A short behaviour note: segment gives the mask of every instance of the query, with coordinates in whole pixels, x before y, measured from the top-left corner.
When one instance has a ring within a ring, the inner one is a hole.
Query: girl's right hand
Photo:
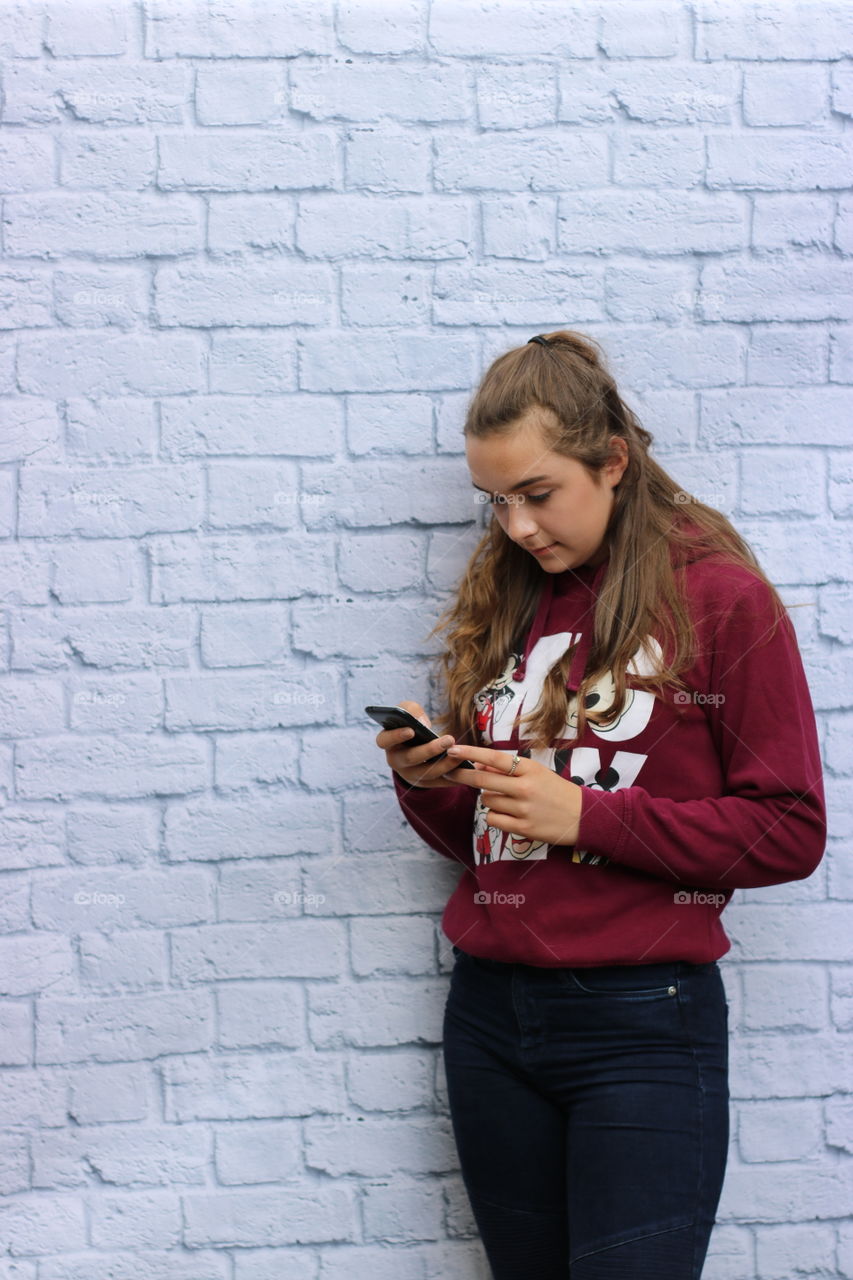
[[[430,760],[455,742],[454,738],[449,735],[431,742],[410,747],[406,745],[414,732],[408,728],[380,730],[375,739],[378,746],[385,750],[387,765],[410,785],[425,789],[460,785],[445,776],[454,773],[460,766],[452,757],[445,757],[430,764]],[[410,701],[402,701],[397,704],[431,728],[430,719],[420,704]]]

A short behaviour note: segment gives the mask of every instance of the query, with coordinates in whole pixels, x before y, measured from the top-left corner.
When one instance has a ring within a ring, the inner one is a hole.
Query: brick
[[[655,188],[662,188],[665,196],[667,188],[687,188],[699,186],[703,181],[705,169],[705,153],[704,140],[692,127],[678,130],[655,129],[652,134],[646,131],[617,134],[614,138],[613,178],[616,186]]]
[[[184,1221],[184,1243],[191,1248],[212,1244],[221,1247],[252,1247],[315,1241],[329,1242],[353,1239],[355,1234],[355,1211],[350,1192],[344,1187],[322,1187],[309,1191],[287,1190],[236,1192],[220,1192],[214,1195],[188,1195],[181,1198]]]
[[[702,0],[696,11],[696,34],[694,56],[699,60],[733,59],[766,60],[834,60],[853,55],[853,19],[849,5],[843,0],[833,0],[820,6],[820,21],[815,21],[815,7],[806,0],[762,0],[743,6],[736,0]]]
[[[116,63],[71,59],[31,64],[9,63],[5,84],[4,120],[8,123],[59,123],[67,109],[75,121],[109,124],[182,124],[191,93],[192,69],[185,66],[162,64],[144,65],[127,59]],[[27,140],[38,156],[43,145],[52,152],[52,138],[31,136]],[[50,181],[38,185],[51,186]]]
[[[264,801],[253,800],[238,804],[214,799],[171,805],[167,811],[164,836],[166,848],[172,861],[191,860],[211,861],[327,851],[335,828],[334,808],[330,800],[302,793]]]
[[[848,453],[830,454],[829,504],[834,516],[853,516],[853,457]]]
[[[48,808],[42,814],[33,805],[25,805],[18,809],[13,805],[8,805],[0,814],[0,869],[7,870],[31,867],[55,867],[64,863],[64,836],[61,815]]]
[[[609,0],[601,9],[601,32],[598,43],[609,59],[622,58],[669,58],[682,51],[683,42],[673,11],[663,7],[655,0],[651,3],[633,0],[628,3],[620,3]]]
[[[352,126],[345,133],[345,165],[346,187],[352,190],[419,192],[428,191],[431,160],[429,136],[415,136],[409,128],[394,131],[393,126],[375,125]]]
[[[151,467],[109,469],[104,468],[80,470],[30,467],[22,472],[19,487],[19,531],[21,535],[141,536],[148,533],[182,531],[200,524],[202,512],[202,480],[197,468],[191,466]]]
[[[305,1052],[268,1052],[263,1055],[221,1055],[211,1058],[194,1055],[164,1061],[163,1070],[165,1104],[164,1119],[169,1122],[185,1122],[198,1119],[221,1120],[259,1119],[304,1116],[317,1112],[338,1114],[344,1107],[343,1065],[337,1055],[319,1054],[312,1050]]]
[[[555,120],[555,109],[557,101],[555,68],[544,66],[535,77],[531,77],[527,67],[508,65],[484,66],[476,75],[476,106],[479,125],[484,129],[505,129],[514,130],[552,124]]]
[[[409,1044],[440,1044],[443,1003],[446,996],[446,983],[425,980],[417,982],[395,979],[383,981],[365,981],[356,986],[339,983],[315,987],[310,994],[309,1027],[312,1041],[319,1048],[340,1048],[350,1045],[358,1047],[386,1047]]]
[[[831,1224],[780,1224],[772,1226],[761,1226],[756,1231],[757,1274],[770,1276],[795,1275],[831,1276],[835,1270],[835,1232]]]
[[[69,1072],[69,1092],[68,1115],[80,1126],[89,1126],[110,1122],[129,1122],[147,1119],[149,1107],[147,1082],[149,1069],[147,1064],[138,1063],[76,1067]]]
[[[228,982],[218,986],[216,993],[219,1035],[217,1044],[226,1049],[256,1048],[260,1049],[299,1048],[304,1046],[304,995],[296,983],[268,981],[254,979],[250,982]],[[236,1181],[254,1181],[250,1177]]]
[[[162,405],[162,442],[164,451],[173,459],[214,456],[218,454],[239,455],[323,456],[332,454],[340,445],[343,420],[342,406],[330,398],[306,395],[272,396],[237,395],[205,396],[192,399],[165,400]],[[292,467],[280,474],[295,481],[296,472]],[[282,431],[283,418],[289,426],[285,435]]]
[[[289,334],[261,330],[251,331],[237,329],[233,331],[213,331],[209,364],[210,392],[252,395],[256,394],[294,391],[296,387],[296,370],[294,340]],[[326,406],[325,418],[330,418],[336,407],[331,403]],[[287,440],[288,448],[300,447],[295,439]]]
[[[90,1251],[80,1257],[55,1258],[41,1261],[40,1265],[44,1280],[115,1280],[118,1275],[133,1275],[135,1280],[224,1280],[230,1276],[228,1259],[212,1251],[194,1250],[190,1256],[184,1257],[174,1249],[166,1251],[144,1249],[128,1253],[97,1253]]]
[[[420,1181],[406,1184],[396,1176],[390,1186],[387,1181],[365,1184],[362,1205],[367,1240],[395,1243],[407,1243],[426,1240],[439,1240],[443,1235],[443,1208],[441,1187]]]
[[[775,450],[751,450],[741,458],[741,476],[740,509],[748,515],[771,515],[782,517],[787,515],[814,516],[822,514],[825,505],[826,477],[825,456],[817,450],[779,448]]]
[[[575,187],[590,188],[602,185],[607,179],[607,143],[603,136],[565,133],[555,130],[544,130],[521,138],[488,134],[471,138],[464,134],[439,136],[435,144],[435,183],[438,190],[451,191],[479,190],[516,191],[559,191]]]
[[[786,387],[778,391],[765,387],[738,387],[720,390],[712,388],[702,389],[700,397],[700,442],[707,447],[719,448],[747,444],[811,445],[846,444],[848,440],[849,392],[842,387],[818,386],[813,388],[801,389]]]
[[[298,535],[235,534],[201,538],[193,536],[152,539],[149,545],[153,577],[152,601],[159,604],[198,601],[266,600],[299,597],[308,586],[313,593],[331,590],[332,548],[326,540]]]
[[[153,1056],[179,1052],[191,1053],[209,1048],[213,1030],[210,1000],[204,990],[184,993],[160,993],[84,1000],[41,1000],[38,1013],[37,1034],[37,1061],[43,1064],[77,1062],[113,1062],[145,1059]]]
[[[849,1053],[851,1038],[842,1033],[822,1038],[812,1034],[787,1035],[772,1032],[767,1034],[740,1035],[731,1041],[730,1084],[732,1098],[796,1098],[820,1096],[846,1090],[850,1067],[844,1065]]]
[[[335,179],[335,154],[332,135],[328,133],[294,134],[288,136],[273,132],[266,134],[185,132],[164,134],[160,137],[158,151],[157,186],[162,191],[257,191],[292,190],[308,187],[332,187]]]
[[[334,47],[333,8],[329,0],[292,0],[284,10],[264,2],[247,12],[242,0],[225,0],[214,7],[206,5],[174,7],[168,0],[152,0],[145,8],[145,57],[158,59],[174,57],[231,58],[295,57],[300,54],[330,54]]]
[[[386,916],[378,919],[353,920],[351,926],[351,952],[353,973],[363,976],[406,973],[414,975],[433,973],[435,968],[433,923],[426,917],[405,916],[401,917]]]
[[[610,251],[640,251],[665,256],[694,252],[720,252],[743,248],[747,238],[747,208],[737,196],[705,192],[598,189],[580,195],[566,194],[559,197],[559,247],[565,253],[598,253],[604,243]]]
[[[743,1015],[743,1027],[750,1031],[777,1029],[791,1032],[820,1031],[826,1024],[828,997],[826,973],[823,969],[813,965],[787,963],[783,965],[747,964],[743,971],[744,1008]]]
[[[483,241],[484,253],[490,257],[544,261],[554,254],[556,246],[556,201],[554,197],[544,196],[520,195],[482,199]]]
[[[157,428],[153,404],[135,397],[90,399],[72,397],[66,402],[68,451],[71,458],[86,457],[124,459],[135,458],[141,460],[150,458],[156,448]],[[122,431],[118,434],[114,428],[117,420],[122,422]],[[84,548],[79,550],[79,554],[86,555]]]
[[[428,273],[409,264],[399,265],[386,263],[379,266],[364,264],[343,265],[341,273],[341,304],[342,316],[348,324],[360,326],[372,325],[377,326],[395,324],[415,326],[427,323],[430,314],[432,299],[431,281]]]
[[[440,324],[460,324],[466,316],[470,321],[488,324],[496,322],[537,325],[560,324],[568,311],[580,319],[597,320],[603,318],[602,294],[603,272],[586,266],[561,268],[497,265],[471,268],[438,265],[435,276],[434,318]]]
[[[127,1247],[135,1249],[174,1247],[180,1243],[182,1231],[181,1202],[177,1193],[132,1191],[125,1194],[103,1195],[95,1198],[90,1205],[91,1219],[90,1231],[92,1244],[96,1250]]]
[[[154,137],[140,138],[138,130],[123,133],[117,130],[93,133],[82,130],[61,136],[59,155],[61,185],[66,188],[99,189],[110,190],[114,188],[140,190],[153,185],[157,162],[157,143]]]
[[[162,326],[271,325],[328,323],[331,317],[332,283],[327,267],[295,262],[276,266],[268,263],[232,265],[228,264],[189,263],[160,267],[155,282],[157,317]]]
[[[716,134],[708,136],[708,163],[706,182],[709,188],[733,187],[758,190],[783,190],[800,191],[824,188],[841,188],[849,185],[853,174],[853,146],[841,139],[790,132],[781,137],[774,134],[749,135],[744,133]]]
[[[433,1100],[434,1057],[430,1051],[413,1051],[404,1049],[386,1053],[353,1054],[347,1065],[348,1094],[354,1105],[365,1112],[404,1111],[421,1107],[431,1107]]]
[[[51,326],[53,316],[53,301],[50,277],[46,272],[12,268],[5,270],[0,278],[0,303],[2,307],[0,326],[11,329],[21,327],[34,328]]]
[[[70,1249],[82,1249],[86,1243],[86,1228],[83,1203],[79,1196],[65,1195],[30,1197],[0,1206],[0,1234],[5,1242],[6,1248],[13,1256],[24,1254],[48,1255]]]
[[[737,71],[724,65],[703,66],[693,62],[685,63],[669,62],[663,76],[659,65],[649,64],[619,65],[612,74],[612,96],[627,118],[645,123],[733,124],[735,106],[739,97],[740,79]],[[629,25],[634,28],[639,20],[633,12]]]
[[[197,740],[189,735],[150,740],[146,735],[127,735],[121,740],[108,736],[68,737],[45,738],[21,743],[16,768],[16,786],[20,798],[62,800],[78,796],[108,796],[114,798],[134,798],[152,793],[179,794],[200,789],[206,781],[206,754]]]
[[[149,867],[137,871],[114,867],[107,869],[42,874],[33,885],[32,916],[37,928],[77,934],[85,929],[128,929],[173,928],[177,925],[202,924],[214,917],[210,878],[200,869],[171,867],[164,871]]]
[[[345,8],[339,9],[336,16],[336,27],[338,39],[342,46],[356,53],[383,54],[397,54],[423,51],[425,30],[423,10],[420,0],[399,0],[393,8],[386,6],[377,7],[373,0],[350,0]],[[256,1280],[267,1280],[266,1276],[258,1276]]]
[[[197,68],[195,90],[196,119],[203,125],[235,125],[262,124],[284,119],[286,98],[284,69],[281,64],[254,59],[243,65],[238,62],[230,66],[223,62]]]
[[[69,1130],[60,1135],[53,1133],[34,1135],[32,1146],[34,1188],[88,1187],[90,1173],[94,1173],[102,1182],[114,1186],[148,1186],[204,1183],[211,1142],[201,1127],[166,1125],[150,1127],[117,1124]]]
[[[313,120],[328,121],[337,119],[367,121],[385,119],[437,123],[460,121],[468,118],[470,109],[464,68],[451,65],[430,65],[415,67],[392,63],[384,64],[373,59],[360,63],[348,58],[346,63],[294,63],[290,72],[290,109]]]
[[[814,124],[825,119],[827,112],[827,70],[821,66],[795,65],[790,66],[780,65],[764,66],[760,65],[745,67],[743,81],[743,111],[745,124],[752,126],[777,126]]]
[[[752,230],[752,245],[759,249],[784,249],[790,246],[826,250],[833,245],[833,197],[827,194],[785,193],[755,194]]]
[[[173,932],[171,940],[172,976],[181,986],[211,979],[298,977],[335,977],[342,967],[345,950],[345,936],[341,923],[315,920],[290,920],[280,924],[218,924]]]
[[[474,0],[463,9],[453,0],[432,0],[429,16],[429,39],[432,47],[439,56],[469,56],[482,57],[494,54],[509,54],[515,57],[524,54],[574,58],[593,58],[596,53],[598,8],[574,4],[561,5],[557,11],[545,0],[532,0],[522,8],[511,0],[498,0],[489,4],[484,0]]]
[[[208,225],[208,247],[214,255],[246,252],[261,249],[292,250],[294,246],[296,209],[294,197],[277,193],[269,196],[258,194],[243,194],[211,195]],[[270,340],[277,338],[275,334],[264,335]],[[217,334],[215,338],[220,339],[229,335]]]
[[[304,1124],[307,1163],[333,1177],[355,1174],[372,1178],[387,1172],[438,1173],[455,1169],[458,1158],[454,1151],[449,1118],[409,1117],[402,1119],[351,1116],[342,1118],[309,1117]]]
[[[54,193],[8,196],[4,202],[6,255],[13,258],[18,256],[57,259],[68,254],[94,254],[106,258],[131,258],[150,254],[169,256],[196,251],[201,244],[201,203],[191,196],[121,192],[117,194],[86,192],[78,195],[63,191]]]
[[[823,384],[826,380],[826,372],[829,360],[827,335],[816,328],[793,325],[752,325],[750,345],[747,352],[747,378],[750,383],[768,385]]]
[[[226,1185],[234,1185],[293,1180],[301,1171],[301,1135],[299,1123],[293,1119],[277,1122],[235,1124],[215,1130],[215,1166],[219,1181]]]
[[[17,1001],[0,1001],[0,1066],[7,1067],[28,1065],[32,1061],[33,1021],[31,1006]]]

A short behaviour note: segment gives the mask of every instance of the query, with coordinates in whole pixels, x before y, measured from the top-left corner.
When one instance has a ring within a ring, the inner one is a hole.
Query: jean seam
[[[696,1226],[696,1216],[694,1215],[684,1222],[671,1226],[650,1231],[641,1231],[630,1237],[610,1244],[606,1244],[570,1258],[570,1267],[585,1259],[638,1240],[687,1229]]]
[[[698,1132],[698,1169],[695,1196],[695,1203],[699,1206],[702,1202],[705,1137],[704,1133],[707,1092],[700,1059],[696,1051],[693,1034],[684,1004],[683,992],[679,989],[677,998],[682,1020],[696,1069],[700,1093]],[[699,1233],[695,1232],[691,1261],[691,1274],[695,1276],[697,1272],[697,1252]]]
[[[565,1218],[565,1208],[554,1210],[540,1209],[534,1210],[526,1209],[513,1205],[509,1206],[494,1201],[471,1188],[467,1193],[479,1202],[501,1210],[507,1212],[526,1214],[536,1217],[544,1216]]]

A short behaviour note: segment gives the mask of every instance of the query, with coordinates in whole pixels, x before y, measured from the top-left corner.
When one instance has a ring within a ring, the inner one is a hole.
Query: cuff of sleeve
[[[456,798],[460,787],[464,787],[464,784],[459,784],[453,788],[422,788],[408,783],[398,774],[392,770],[392,778],[396,793],[402,798],[417,797],[431,795],[431,807],[446,803]]]
[[[596,790],[583,786],[582,791],[577,843],[575,847],[582,851],[616,858],[628,830],[629,808],[627,790],[619,790],[612,792]]]

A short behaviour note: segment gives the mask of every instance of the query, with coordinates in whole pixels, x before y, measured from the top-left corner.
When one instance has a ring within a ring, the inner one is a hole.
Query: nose
[[[532,514],[532,508],[523,499],[517,502],[511,501],[506,503],[506,521],[505,528],[508,536],[517,542],[528,541],[535,538],[538,530],[538,525]]]

